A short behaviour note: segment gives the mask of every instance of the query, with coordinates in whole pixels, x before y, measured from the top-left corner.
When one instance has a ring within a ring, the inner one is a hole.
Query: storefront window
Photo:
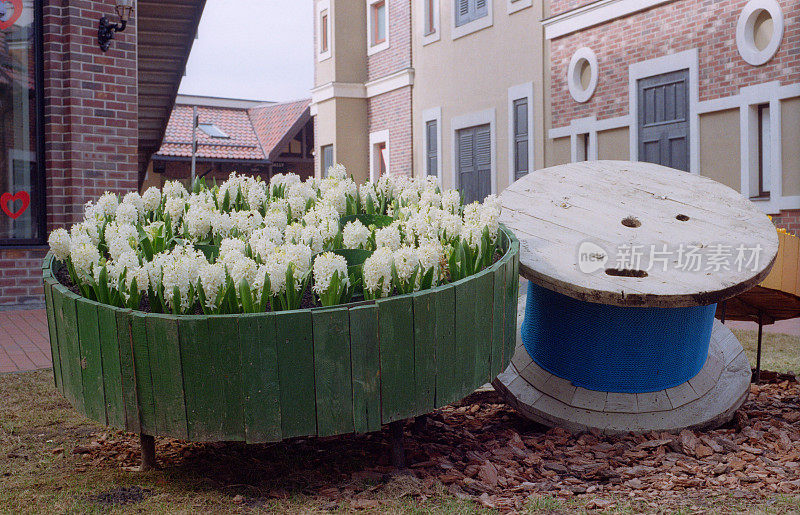
[[[38,244],[43,243],[45,230],[44,171],[41,159],[41,53],[40,24],[41,0],[0,1],[0,122],[2,126],[0,132],[0,245]]]

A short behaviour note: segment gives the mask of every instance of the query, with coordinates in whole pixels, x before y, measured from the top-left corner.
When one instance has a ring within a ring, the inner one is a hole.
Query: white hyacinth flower
[[[154,187],[149,187],[145,192],[142,197],[144,208],[147,213],[151,213],[156,211],[159,207],[161,203],[162,197],[162,193],[158,188]]]
[[[392,274],[393,254],[391,249],[387,247],[380,247],[372,255],[365,260],[362,270],[364,287],[365,291],[371,293],[373,297],[380,298],[388,296],[392,289]]]
[[[115,214],[115,218],[116,222],[123,224],[137,224],[139,217],[139,213],[137,209],[133,204],[125,203],[124,202],[118,206]]]
[[[347,263],[344,257],[331,252],[327,252],[317,256],[314,260],[313,268],[314,292],[321,295],[329,291],[334,273],[338,273],[338,276],[344,285],[349,284]]]
[[[386,227],[378,229],[375,234],[376,247],[388,247],[393,251],[398,249],[401,244],[401,237],[398,223],[393,223]]]
[[[355,221],[348,222],[343,229],[343,243],[346,249],[366,249],[371,232],[360,220],[353,220]]]
[[[70,256],[70,251],[71,239],[68,232],[64,228],[60,228],[51,232],[51,233],[48,239],[48,243],[53,254],[58,261],[64,261]]]

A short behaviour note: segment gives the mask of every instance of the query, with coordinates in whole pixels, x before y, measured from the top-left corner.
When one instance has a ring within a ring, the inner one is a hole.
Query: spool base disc
[[[748,397],[751,374],[750,366],[741,344],[727,327],[715,320],[711,338],[708,359],[699,373],[688,381],[675,387],[657,392],[636,394],[592,391],[576,387],[568,380],[556,376],[542,369],[531,359],[523,345],[519,328],[515,353],[510,366],[491,383],[508,403],[529,419],[548,426],[557,426],[575,432],[593,429],[608,433],[661,431],[674,431],[686,428],[712,428],[728,422]],[[521,298],[518,310],[518,328],[522,327],[526,302]]]

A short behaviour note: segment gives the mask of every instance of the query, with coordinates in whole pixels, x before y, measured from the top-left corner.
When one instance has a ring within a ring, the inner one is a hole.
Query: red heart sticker
[[[22,0],[0,0],[0,3],[5,4],[12,4],[13,12],[10,17],[6,20],[0,20],[0,30],[4,30],[12,26],[20,17],[23,11],[23,7]]]
[[[3,193],[0,197],[0,207],[4,213],[8,215],[11,219],[16,219],[26,211],[30,203],[30,195],[26,192],[22,191],[13,195],[10,193]],[[18,200],[22,202],[22,206],[17,211],[13,212],[9,209],[9,204]]]

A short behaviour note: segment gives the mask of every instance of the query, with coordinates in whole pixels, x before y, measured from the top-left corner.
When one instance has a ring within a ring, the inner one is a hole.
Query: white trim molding
[[[334,39],[333,34],[333,15],[331,7],[330,0],[321,0],[316,4],[315,21],[315,25],[317,37],[317,47],[315,50],[318,62],[322,62],[331,58],[334,52],[332,52]],[[322,52],[322,42],[321,19],[322,13],[327,10],[327,21],[328,25],[327,36],[327,51]]]
[[[507,11],[509,15],[527,8],[532,6],[532,0],[507,0],[508,4],[507,7]]]
[[[440,0],[418,0],[419,22],[419,27],[421,27],[420,36],[422,46],[441,40],[440,15],[440,8],[441,10]],[[433,1],[433,32],[426,34],[425,31],[427,28],[427,5],[429,1]]]
[[[576,8],[542,20],[546,39],[550,40],[556,38],[641,11],[656,6],[674,1],[675,0],[598,0],[582,7]]]
[[[402,70],[366,83],[365,85],[365,94],[366,98],[370,98],[379,95],[404,87],[414,85],[414,80],[415,72],[413,68],[407,68]]]
[[[736,43],[740,56],[748,63],[754,66],[762,65],[769,61],[777,52],[784,34],[784,17],[781,7],[775,0],[750,0],[743,8],[738,19],[736,30]],[[768,43],[764,49],[759,49],[755,41],[756,21],[762,12],[768,13],[773,23],[773,33]]]
[[[388,0],[366,0],[367,28],[367,55],[370,56],[384,50],[388,49],[390,46],[390,29],[389,4]],[[384,20],[385,38],[383,42],[373,45],[372,40],[373,33],[372,20],[372,13],[373,5],[380,2],[384,2]]]
[[[491,194],[497,194],[497,172],[498,166],[497,161],[496,110],[494,107],[486,110],[465,114],[452,118],[450,122],[451,157],[452,161],[451,174],[452,187],[458,190],[457,175],[457,167],[458,163],[457,154],[457,132],[462,129],[488,124],[490,125],[491,178]]]
[[[689,146],[689,161],[691,173],[700,173],[699,166],[700,145],[699,134],[699,114],[698,110],[699,98],[699,53],[697,48],[636,63],[629,65],[629,113],[631,122],[630,129],[630,161],[638,161],[638,125],[637,121],[638,105],[638,93],[637,84],[638,80],[666,73],[687,69],[689,70]]]
[[[436,157],[437,165],[437,176],[441,185],[442,173],[442,112],[441,107],[437,107],[423,110],[421,115],[422,143],[420,146],[420,169],[423,171],[422,176],[428,176],[427,161],[427,123],[431,121],[435,121],[437,125],[437,153]]]
[[[311,90],[312,96],[312,104],[316,104],[336,97],[345,98],[366,98],[366,89],[363,84],[355,83],[349,83],[331,82],[317,87]]]
[[[593,50],[587,47],[582,47],[575,51],[571,59],[568,67],[567,78],[568,87],[570,94],[575,101],[580,103],[584,103],[590,100],[594,93],[598,84],[599,68],[597,57]],[[583,63],[589,66],[590,76],[589,84],[584,88],[582,82],[582,71]]]
[[[390,157],[391,153],[389,130],[388,129],[375,132],[369,134],[370,158],[369,166],[370,176],[370,181],[375,182],[379,178],[378,174],[379,172],[376,168],[377,160],[377,156],[375,153],[375,148],[379,143],[384,143],[386,147],[385,154],[385,159],[386,173],[390,175],[391,171]]]
[[[527,99],[528,112],[527,115],[528,125],[527,129],[528,135],[528,173],[533,172],[535,162],[534,149],[534,114],[533,109],[534,91],[532,82],[522,84],[513,86],[508,89],[508,185],[512,184],[516,180],[515,173],[515,146],[514,102],[523,98]]]
[[[452,23],[451,32],[451,39],[455,40],[478,31],[493,26],[493,10],[494,0],[486,0],[487,6],[487,14],[482,17],[464,24],[460,26],[456,26],[456,18],[455,9],[457,9],[457,1],[449,2],[453,11],[451,14]]]

